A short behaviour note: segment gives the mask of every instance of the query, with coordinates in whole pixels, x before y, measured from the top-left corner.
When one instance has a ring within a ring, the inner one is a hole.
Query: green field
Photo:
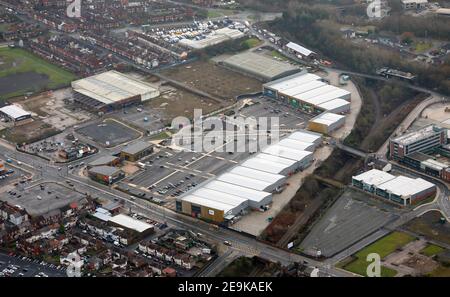
[[[24,73],[36,73],[45,75],[48,77],[49,81],[45,88],[48,89],[52,89],[69,85],[71,81],[75,80],[77,78],[74,74],[49,63],[37,56],[22,49],[16,48],[2,47],[4,48],[0,48],[0,60],[2,63],[0,66],[0,78],[6,78],[12,75]],[[19,88],[13,92],[3,95],[2,98],[8,98],[22,95],[32,90],[32,82],[21,82],[24,86]]]
[[[261,41],[259,39],[255,38],[250,38],[242,42],[242,46],[248,49],[255,47],[261,44]]]
[[[442,247],[437,245],[432,244],[428,244],[425,248],[421,250],[421,254],[422,254],[426,256],[431,257],[440,253],[446,250]]]
[[[344,269],[361,275],[366,276],[366,270],[369,263],[366,260],[368,254],[373,253],[378,253],[382,259],[389,255],[397,249],[402,247],[415,239],[414,237],[404,233],[398,232],[392,232],[392,233],[384,237],[372,244],[363,249],[354,255],[354,259],[345,264],[340,266]],[[391,277],[396,275],[397,271],[381,266],[381,275],[385,277]]]

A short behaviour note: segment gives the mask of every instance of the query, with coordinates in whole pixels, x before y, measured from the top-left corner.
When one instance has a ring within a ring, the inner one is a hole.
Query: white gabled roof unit
[[[281,93],[288,96],[295,97],[299,96],[302,97],[300,95],[309,91],[322,88],[328,86],[327,84],[321,81],[317,80],[306,83],[302,84],[301,84],[291,88],[282,91]]]
[[[8,105],[1,108],[0,109],[1,112],[5,114],[9,117],[14,120],[18,119],[22,117],[31,116],[31,113],[26,111],[20,107],[16,105],[12,104],[13,105]]]
[[[305,151],[293,149],[281,146],[276,144],[277,145],[274,145],[270,146],[263,150],[263,153],[265,153],[273,155],[279,157],[286,158],[297,161],[298,162],[302,161],[307,158],[312,156],[312,152]]]
[[[308,57],[312,54],[314,54],[316,53],[298,44],[293,42],[289,42],[286,46],[288,48],[295,51],[295,52],[299,53],[304,56]]]
[[[344,113],[349,111],[350,109],[350,102],[343,99],[334,99],[332,100],[318,105],[318,107],[327,111],[335,113]]]
[[[286,177],[282,175],[278,174],[274,174],[258,170],[257,170],[242,166],[237,166],[227,172],[234,174],[251,178],[258,180],[275,184],[282,182],[286,179]]]
[[[268,205],[272,200],[272,194],[268,192],[255,190],[253,189],[240,186],[220,181],[214,180],[204,185],[204,188],[226,193],[244,198],[249,200],[249,204],[254,207],[258,207],[262,205]]]
[[[216,178],[218,179],[217,180],[252,189],[260,191],[267,191],[272,192],[271,190],[273,183],[267,182],[262,181],[240,175],[229,173],[225,173]]]
[[[309,142],[305,142],[298,140],[286,138],[281,140],[277,143],[277,144],[285,147],[294,149],[313,152],[315,148],[315,146],[314,144]]]
[[[233,211],[236,207],[236,205],[232,205],[227,203],[222,202],[218,202],[213,200],[189,194],[189,195],[183,197],[182,200],[183,201],[202,206],[218,210],[222,210],[224,213],[224,215],[231,213],[233,213]]]
[[[351,98],[351,92],[348,91],[340,88],[335,88],[335,90],[328,92],[324,94],[319,94],[314,97],[314,96],[309,97],[308,99],[312,102],[318,102],[317,104],[323,103],[335,99],[341,99],[350,100]]]
[[[287,138],[288,139],[292,139],[301,141],[315,144],[316,146],[320,144],[322,141],[322,135],[317,133],[301,130],[302,131],[297,131],[290,134]]]
[[[276,174],[280,174],[285,175],[284,173],[290,171],[288,170],[290,166],[285,165],[275,162],[258,158],[252,158],[242,163],[242,166],[253,169],[270,173]]]
[[[354,180],[362,182],[368,185],[375,186],[381,185],[382,184],[395,178],[395,176],[383,171],[375,169],[373,169],[353,177]]]
[[[280,79],[268,83],[263,86],[265,86],[278,91],[279,92],[295,87],[301,84],[305,84],[312,81],[316,81],[321,79],[321,77],[314,74],[306,73],[302,73],[300,74],[296,74]]]
[[[388,192],[401,197],[404,199],[434,188],[437,186],[423,179],[419,178],[415,178],[415,179],[404,176],[398,176],[384,183],[380,184],[377,188]]]

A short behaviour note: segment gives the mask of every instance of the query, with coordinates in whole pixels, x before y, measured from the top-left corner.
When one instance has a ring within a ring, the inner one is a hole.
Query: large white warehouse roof
[[[334,112],[345,112],[349,110],[350,108],[350,102],[347,101],[343,99],[334,99],[332,100],[318,105],[318,107],[323,109],[327,111]]]
[[[229,173],[235,174],[255,179],[274,184],[286,178],[285,177],[285,176],[278,174],[274,174],[241,166],[237,166],[230,170]]]
[[[313,81],[311,81],[307,83],[298,85],[294,87],[284,90],[281,93],[288,96],[294,97],[303,93],[307,92],[311,90],[319,89],[323,87],[327,86],[327,84],[321,81],[317,80]]]
[[[291,159],[297,161],[301,161],[308,157],[308,156],[312,155],[312,152],[305,151],[293,149],[285,147],[278,145],[273,145],[263,150],[263,153],[265,153],[280,157],[285,158]]]
[[[224,211],[224,214],[226,214],[238,207],[240,205],[236,205],[228,204],[224,202],[219,202],[209,199],[197,196],[190,194],[186,196],[181,200],[191,203],[215,209]]]
[[[264,191],[268,188],[274,184],[271,182],[266,182],[247,177],[240,175],[229,173],[224,173],[217,178],[217,180],[249,188],[260,191]]]
[[[419,178],[415,179],[403,176],[398,176],[376,187],[380,188],[378,189],[384,190],[399,196],[406,197],[422,192],[435,187],[435,185],[423,179]]]
[[[313,143],[305,142],[293,139],[287,138],[285,138],[278,142],[278,145],[294,149],[306,151],[314,151],[315,146]]]
[[[120,214],[109,218],[109,221],[121,226],[134,230],[141,233],[149,229],[154,227],[154,226],[141,221],[135,219],[129,216],[122,214]]]
[[[157,88],[147,83],[135,79],[116,71],[110,71],[99,74],[72,82],[72,88],[79,93],[94,99],[104,104],[111,104],[117,102],[136,96],[140,95],[143,101],[144,100],[159,96],[159,92]]]
[[[260,202],[266,199],[271,198],[272,194],[267,192],[261,191],[256,190],[236,185],[216,180],[214,180],[204,185],[204,188],[222,192],[241,197],[256,202]]]
[[[260,159],[278,163],[287,166],[294,166],[297,162],[297,161],[289,159],[276,156],[269,154],[264,153],[260,153],[255,156],[255,159]]]
[[[252,158],[242,163],[242,166],[253,169],[266,172],[276,174],[280,174],[290,166],[283,165],[279,163],[262,159],[256,158]]]
[[[321,79],[321,77],[313,74],[307,73],[302,73],[298,74],[295,74],[266,84],[264,85],[280,92],[284,90],[298,86],[298,85],[307,83],[312,81],[316,81]]]
[[[330,126],[338,122],[344,118],[345,118],[345,116],[327,112],[325,113],[323,113],[311,120],[310,121],[310,122],[324,124],[322,125]]]
[[[290,139],[299,140],[305,142],[317,144],[321,142],[322,136],[322,135],[317,133],[306,131],[297,131],[292,133],[286,138]]]
[[[393,179],[396,177],[384,171],[373,169],[353,177],[354,180],[360,181],[365,183],[369,185],[377,186],[383,183]]]
[[[5,114],[9,117],[13,119],[17,119],[25,116],[29,116],[32,114],[28,112],[16,105],[8,105],[1,108],[0,109],[1,112]]]

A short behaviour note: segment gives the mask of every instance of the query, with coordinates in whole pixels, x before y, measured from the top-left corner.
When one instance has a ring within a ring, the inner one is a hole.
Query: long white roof
[[[129,216],[123,214],[119,214],[110,218],[109,221],[110,221],[126,228],[134,230],[138,232],[143,232],[149,229],[154,227],[155,226],[149,224],[142,221],[137,220]]]
[[[285,46],[303,55],[308,57],[310,55],[314,53],[314,52],[296,43],[290,42]]]
[[[28,112],[16,105],[8,105],[1,108],[0,109],[1,113],[2,112],[11,118],[16,119],[24,116],[28,116],[32,114]]]
[[[305,142],[298,140],[287,138],[285,138],[278,142],[278,145],[294,149],[306,151],[314,151],[315,146],[314,145],[313,143]]]
[[[137,80],[131,77],[116,71],[109,71],[72,82],[72,87],[75,91],[84,95],[95,99],[105,104],[109,104],[139,95],[141,95],[156,92],[157,88],[145,82]]]
[[[296,95],[295,97],[303,101],[307,101],[309,103],[314,103],[311,101],[309,101],[310,99],[319,95],[324,95],[328,93],[333,92],[338,88],[331,85],[324,84],[321,87],[309,90],[300,94]]]
[[[293,160],[297,161],[301,161],[313,154],[311,152],[293,149],[281,146],[276,144],[269,147],[263,150],[263,153],[266,153],[284,158],[292,159]]]
[[[279,182],[281,180],[285,179],[285,176],[278,174],[274,174],[241,166],[237,166],[230,170],[229,173],[235,174],[255,179],[274,184],[275,183]]]
[[[323,82],[318,80],[314,80],[307,83],[301,84],[291,88],[283,90],[282,92],[283,94],[288,96],[295,97],[301,94],[309,91],[312,90],[327,86],[327,84]]]
[[[321,114],[315,118],[311,120],[310,121],[310,122],[323,124],[327,126],[329,126],[338,122],[345,118],[345,116],[327,112]]]
[[[218,202],[219,202],[231,205],[231,206],[236,207],[242,204],[246,204],[248,200],[239,196],[236,196],[231,194],[220,192],[216,190],[209,189],[202,187],[192,192],[192,196],[193,195]]]
[[[343,99],[334,99],[332,100],[318,105],[318,107],[323,109],[332,111],[338,108],[346,106],[350,107],[350,102],[347,101]]]
[[[396,177],[384,171],[373,169],[353,177],[355,180],[364,182],[365,183],[370,185],[377,186],[383,183],[393,179]]]
[[[199,205],[215,209],[224,211],[224,215],[225,214],[237,207],[226,203],[220,202],[205,198],[196,196],[191,194],[188,195],[182,198],[182,200],[190,203]]]
[[[267,86],[271,88],[280,92],[287,89],[292,88],[301,84],[304,84],[312,81],[316,81],[321,79],[321,77],[314,74],[307,73],[305,74],[295,74],[291,76],[281,79],[265,84],[265,86]]]
[[[435,185],[423,179],[419,178],[415,179],[403,176],[398,176],[376,187],[389,192],[399,196],[406,197],[416,194],[429,189],[432,189]]]
[[[290,139],[299,140],[305,142],[313,143],[317,143],[321,141],[322,137],[322,135],[317,133],[306,131],[297,131],[292,133],[286,138]]]
[[[271,182],[265,182],[263,181],[250,178],[240,175],[229,173],[225,173],[216,178],[218,179],[217,180],[249,188],[260,191],[264,191],[269,187],[273,185],[273,183]]]
[[[205,188],[218,191],[225,193],[231,194],[237,196],[253,201],[258,202],[262,201],[267,198],[272,196],[272,194],[267,192],[261,191],[256,190],[224,182],[218,180],[214,180],[204,185],[204,189]]]
[[[249,168],[255,169],[261,171],[277,174],[279,174],[285,170],[287,168],[291,166],[284,165],[276,162],[275,162],[258,158],[252,158],[242,163],[242,166]]]
[[[280,157],[269,154],[263,153],[258,153],[255,157],[254,159],[259,159],[266,160],[271,162],[275,162],[289,167],[292,166],[293,166],[298,162],[296,161],[291,159],[285,158]]]
[[[348,91],[340,88],[336,88],[335,90],[325,94],[322,94],[318,95],[315,97],[307,98],[310,100],[314,102],[317,102],[317,104],[323,103],[334,99],[341,98],[350,94],[352,94]]]

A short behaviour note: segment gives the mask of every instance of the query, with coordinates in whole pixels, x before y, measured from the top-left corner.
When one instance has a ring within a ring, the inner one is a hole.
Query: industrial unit
[[[142,158],[149,155],[153,152],[153,145],[149,143],[142,141],[140,141],[124,148],[120,153],[120,155],[121,159],[133,162],[137,161]]]
[[[321,135],[304,131],[296,131],[295,135],[296,141],[288,137],[279,142],[285,145],[299,145],[297,149],[275,144],[270,145],[262,152],[255,155],[212,180],[204,183],[188,192],[184,196],[177,198],[176,205],[177,211],[193,216],[213,221],[219,223],[225,223],[232,222],[241,215],[245,214],[247,209],[265,210],[272,201],[272,193],[277,193],[283,191],[288,176],[309,166],[313,160],[313,152],[315,148],[321,141]],[[305,151],[298,148],[306,148],[313,151]]]
[[[74,97],[75,102],[87,109],[97,111],[107,112],[119,109],[128,106],[146,101],[159,96],[160,94],[158,89],[152,85],[135,79],[116,71],[109,71],[72,82],[72,87],[75,94]]]
[[[345,116],[327,112],[320,115],[312,119],[308,122],[308,128],[309,130],[327,135],[345,125]]]
[[[99,158],[92,161],[87,164],[87,167],[88,169],[93,167],[100,166],[117,166],[120,162],[120,158],[115,156],[103,156]]]
[[[284,62],[277,61],[272,58],[250,52],[245,52],[230,57],[219,63],[226,67],[238,72],[246,74],[265,82],[270,81],[294,74],[301,71],[301,69]]]
[[[303,58],[312,58],[316,56],[316,53],[296,43],[290,42],[286,45],[287,50],[294,53],[298,55]]]
[[[380,170],[373,169],[357,176],[352,176],[352,185],[365,191],[399,204],[403,206],[414,204],[420,201],[436,194],[436,186],[433,184],[421,178],[411,178],[403,176],[395,176]]]
[[[8,105],[1,108],[0,109],[0,113],[2,117],[9,121],[13,122],[15,126],[27,123],[28,123],[33,120],[32,119],[31,113],[26,111],[20,107],[16,105]]]
[[[312,114],[319,114],[325,111],[337,113],[347,113],[350,109],[351,93],[347,91],[325,83],[319,76],[303,72],[302,72],[267,83],[263,85],[263,93],[264,95],[287,103],[294,108]]]

